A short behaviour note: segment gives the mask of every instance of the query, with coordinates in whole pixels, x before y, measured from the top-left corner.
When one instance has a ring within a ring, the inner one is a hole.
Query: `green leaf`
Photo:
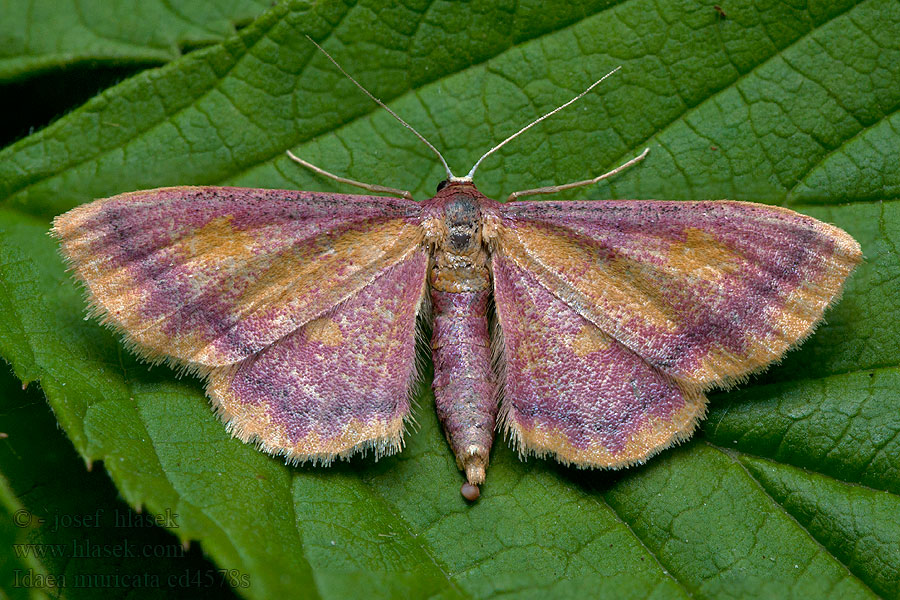
[[[900,116],[900,5],[891,0],[796,5],[722,1],[723,19],[710,2],[632,0],[628,2],[394,3],[373,0],[349,6],[332,2],[276,5],[234,37],[128,79],[41,131],[0,152],[0,351],[23,381],[38,381],[63,429],[86,460],[101,460],[128,504],[181,515],[175,536],[198,541],[219,567],[249,574],[251,586],[236,590],[248,597],[343,597],[365,588],[374,597],[602,596],[615,597],[900,597],[900,531],[889,520],[900,511],[900,374],[900,241]],[[544,460],[520,461],[504,442],[497,443],[481,501],[469,507],[457,494],[461,479],[433,412],[428,379],[421,384],[418,426],[400,455],[380,460],[358,459],[326,469],[288,466],[230,438],[209,408],[199,381],[140,363],[107,331],[84,317],[84,305],[46,233],[49,217],[94,198],[163,185],[211,184],[350,191],[294,165],[283,155],[286,148],[336,174],[431,195],[443,170],[426,148],[344,79],[304,38],[318,39],[355,76],[443,151],[454,171],[462,174],[491,145],[571,97],[617,64],[624,68],[594,92],[505,147],[481,166],[476,183],[489,196],[596,175],[651,147],[645,162],[596,188],[563,194],[569,198],[731,198],[786,205],[844,228],[861,242],[866,258],[815,335],[778,365],[738,389],[714,395],[708,420],[692,441],[639,467],[616,473],[575,471]]]
[[[33,0],[3,2],[3,19],[0,23],[0,82],[33,77],[39,73],[83,63],[114,65],[160,63],[168,62],[181,55],[180,48],[201,46],[219,42],[225,37],[234,33],[236,24],[249,22],[266,7],[266,3],[252,0],[200,1],[122,0],[112,3],[101,0]]]
[[[241,26],[249,23],[272,4],[259,0],[61,0],[3,0],[0,7],[0,83],[3,87],[4,107],[11,117],[0,122],[0,147],[29,134],[66,112],[79,106],[103,89],[150,66],[157,66],[178,58],[184,51],[220,42]]]
[[[93,598],[101,587],[106,598],[156,597],[163,598],[237,598],[232,591],[244,582],[237,573],[223,573],[204,558],[197,544],[187,550],[172,533],[152,524],[153,514],[134,512],[121,500],[103,468],[86,471],[85,465],[60,429],[36,385],[26,391],[12,374],[5,369],[0,372],[0,417],[4,433],[0,446],[0,540],[4,544],[0,559],[0,587],[11,599],[56,597]],[[170,513],[159,520],[177,529],[181,515]]]

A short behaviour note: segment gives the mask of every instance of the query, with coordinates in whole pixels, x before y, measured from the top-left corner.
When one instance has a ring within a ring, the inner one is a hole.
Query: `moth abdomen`
[[[469,486],[475,486],[483,482],[494,433],[497,411],[496,393],[497,379],[491,367],[491,348],[488,330],[487,311],[490,295],[488,290],[473,292],[445,292],[432,288],[431,295],[435,314],[432,338],[432,351],[434,363],[434,378],[433,385],[437,412],[460,469],[465,471]]]

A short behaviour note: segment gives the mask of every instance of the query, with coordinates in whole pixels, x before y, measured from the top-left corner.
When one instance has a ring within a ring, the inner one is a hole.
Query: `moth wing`
[[[128,193],[83,205],[56,218],[52,230],[77,277],[85,284],[92,310],[121,333],[142,354],[156,360],[164,359],[200,371],[241,361],[347,300],[381,275],[416,254],[423,236],[419,204],[412,201],[394,198],[272,190],[214,187],[178,187]]]
[[[705,411],[706,399],[698,388],[684,385],[649,364],[634,352],[605,333],[545,288],[535,276],[499,252],[492,256],[495,308],[503,338],[498,341],[503,354],[501,422],[522,455],[528,450],[540,456],[551,454],[559,461],[585,467],[622,467],[641,462],[653,454],[689,436]]]
[[[844,280],[862,259],[859,244],[842,230],[784,208],[732,201],[676,202],[634,201],[582,202],[513,202],[502,206],[496,233],[498,252],[609,337],[690,389],[731,385],[772,362],[811,333],[827,306],[839,296]]]
[[[409,389],[416,377],[415,352],[416,315],[422,304],[426,287],[427,256],[421,249],[383,273],[355,295],[256,354],[236,364],[212,369],[206,391],[233,434],[245,441],[255,441],[266,452],[283,455],[295,463],[309,460],[328,464],[332,459],[371,449],[379,456],[400,450],[404,423],[410,413]]]

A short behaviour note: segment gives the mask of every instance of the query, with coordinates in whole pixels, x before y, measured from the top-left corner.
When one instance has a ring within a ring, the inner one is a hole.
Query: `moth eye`
[[[441,181],[437,186],[436,191],[436,192],[440,192],[443,189],[448,185],[449,185],[449,179]]]

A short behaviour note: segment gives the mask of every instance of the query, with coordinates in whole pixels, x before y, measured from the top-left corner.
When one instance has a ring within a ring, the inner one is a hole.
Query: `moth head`
[[[434,207],[434,216],[441,221],[441,228],[445,233],[442,240],[447,244],[447,249],[456,254],[469,254],[479,251],[481,244],[481,223],[482,219],[481,208],[484,197],[471,182],[443,181],[438,186],[438,191],[434,199],[428,202]]]

